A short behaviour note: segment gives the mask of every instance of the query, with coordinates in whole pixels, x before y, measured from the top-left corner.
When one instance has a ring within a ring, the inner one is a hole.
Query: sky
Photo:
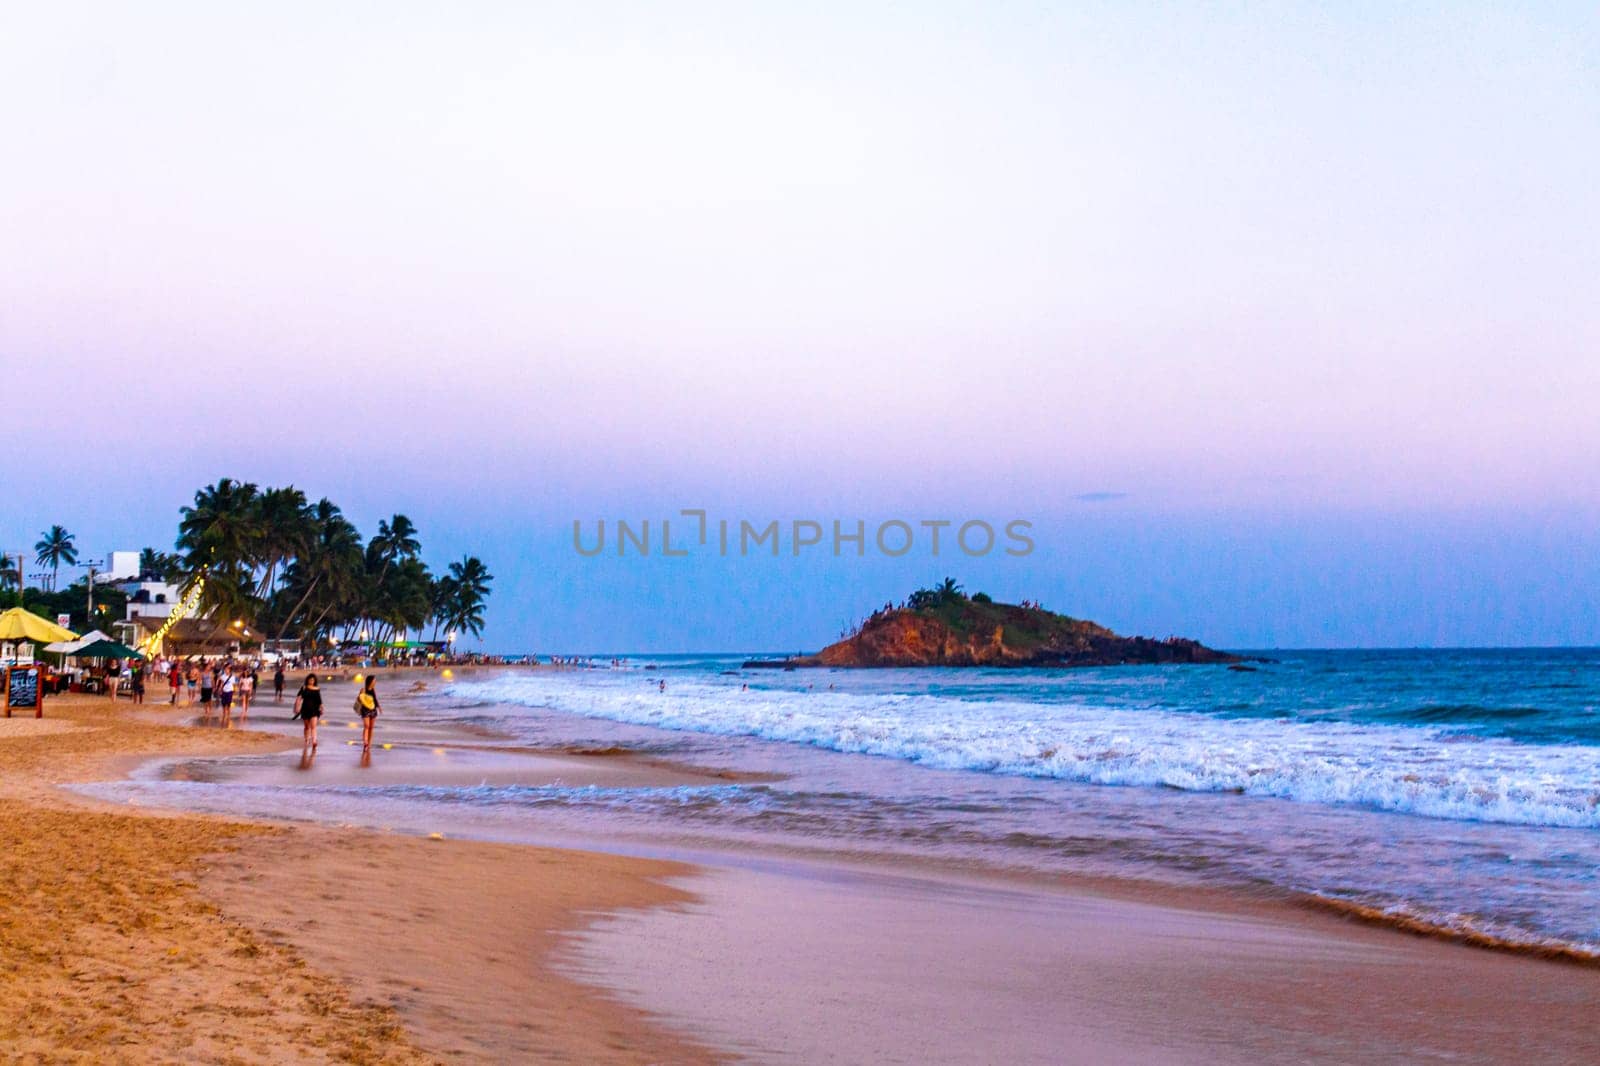
[[[943,577],[1133,631],[1234,647],[1600,644],[1600,16],[1592,5],[892,4],[21,4],[0,1],[0,368],[11,387],[4,428],[28,457],[0,465],[0,548],[25,547],[60,522],[91,552],[171,543],[180,505],[223,475],[330,496],[368,533],[397,510],[414,518],[433,566],[474,551],[497,576],[484,647],[495,652],[817,648],[874,607]],[[1035,550],[1023,557],[930,552],[675,558],[577,554],[572,522],[670,520],[687,507],[751,521],[1030,521]]]

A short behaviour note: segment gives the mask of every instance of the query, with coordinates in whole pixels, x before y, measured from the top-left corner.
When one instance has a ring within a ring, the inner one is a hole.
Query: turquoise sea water
[[[1600,828],[1600,650],[1292,652],[1242,671],[1213,666],[1127,667],[1065,671],[1023,670],[740,671],[741,657],[627,657],[627,669],[581,670],[455,685],[458,694],[673,730],[764,739],[899,759],[930,767],[1116,785],[1140,785],[1278,797],[1302,802],[1361,806],[1440,818],[1546,826]]]
[[[482,703],[496,722],[513,706],[539,712],[516,727],[547,740],[632,744],[792,775],[783,783],[641,798],[622,794],[480,796],[478,802],[619,808],[685,822],[882,845],[1030,867],[1184,878],[1309,893],[1522,943],[1600,946],[1600,649],[1275,652],[1251,671],[1185,666],[1071,670],[740,671],[738,656],[627,657],[625,669],[578,670],[456,684],[450,694]]]

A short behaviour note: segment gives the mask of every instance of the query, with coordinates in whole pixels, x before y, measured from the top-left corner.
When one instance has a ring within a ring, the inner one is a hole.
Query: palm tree
[[[41,538],[35,545],[37,564],[52,566],[51,590],[55,590],[59,574],[59,567],[63,562],[69,565],[74,565],[79,557],[74,545],[74,536],[60,525],[53,525],[49,530],[41,534]]]
[[[454,577],[447,574],[434,580],[431,592],[431,605],[432,639],[437,641],[440,628],[447,625],[459,596],[459,584]]]
[[[373,537],[368,549],[369,560],[377,569],[376,579],[381,583],[391,565],[400,560],[415,557],[420,551],[420,543],[416,536],[417,528],[406,515],[396,513],[389,522],[380,521],[377,534]]]
[[[253,568],[259,558],[265,534],[258,505],[259,493],[256,484],[223,478],[214,485],[196,492],[194,506],[181,508],[182,517],[176,546],[185,553],[185,565],[192,572],[207,567],[234,567]]]
[[[481,560],[474,556],[466,556],[460,561],[449,564],[449,577],[443,580],[453,583],[453,598],[446,610],[446,628],[475,635],[481,636],[484,623],[484,612],[493,577]]]
[[[18,570],[19,564],[13,561],[12,557],[6,554],[0,554],[0,589],[6,589],[19,586],[20,580]]]
[[[196,492],[193,507],[184,507],[176,546],[184,553],[184,569],[193,575],[205,572],[208,576],[200,607],[222,614],[253,618],[256,600],[253,573],[262,558],[265,535],[258,504],[260,494],[255,484],[222,478],[214,485]]]
[[[373,632],[375,641],[383,639],[380,630],[395,627],[394,618],[399,601],[416,595],[411,579],[401,579],[396,584],[395,570],[416,559],[420,549],[416,527],[407,516],[397,513],[388,521],[380,521],[377,534],[372,538],[366,549],[362,620],[366,623],[361,627]]]
[[[262,531],[260,555],[264,571],[256,595],[264,597],[273,589],[279,568],[305,548],[312,534],[308,503],[303,491],[290,486],[285,488],[269,488],[262,492],[255,501],[256,516]]]
[[[433,582],[427,568],[420,559],[408,557],[400,560],[389,573],[387,578],[377,589],[377,599],[369,613],[387,628],[382,640],[404,635],[411,628],[422,628],[431,614]]]
[[[280,641],[299,618],[311,619],[301,628],[302,639],[313,640],[330,614],[335,614],[334,625],[344,621],[335,613],[352,608],[363,570],[363,552],[360,534],[329,499],[322,498],[306,512],[310,533],[303,550],[288,567],[283,595],[298,595],[294,606],[282,615],[278,635]]]
[[[952,577],[947,576],[934,591],[941,602],[951,602],[961,597],[962,593],[962,586]]]
[[[146,547],[141,550],[139,560],[139,571],[141,579],[155,578],[164,581],[172,581],[180,575],[182,560],[173,553],[161,552],[151,547]]]

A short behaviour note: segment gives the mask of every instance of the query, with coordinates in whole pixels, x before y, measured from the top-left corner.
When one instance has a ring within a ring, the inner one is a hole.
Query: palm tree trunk
[[[286,616],[276,639],[281,642],[293,619],[320,581],[320,574],[313,578],[306,591],[290,613]]]
[[[257,596],[264,599],[272,585],[276,570],[278,560],[274,555],[267,563],[264,575],[257,587]]]
[[[313,636],[323,620],[332,608],[333,605],[331,603],[324,608],[310,626],[309,631]]]

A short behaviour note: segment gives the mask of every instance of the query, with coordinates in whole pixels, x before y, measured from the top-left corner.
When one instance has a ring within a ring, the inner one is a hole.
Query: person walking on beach
[[[201,672],[200,685],[200,697],[204,716],[209,719],[213,704],[213,696],[216,685],[216,667],[208,666]]]
[[[322,711],[322,695],[316,673],[309,673],[295,698],[294,707],[294,717],[302,719],[304,732],[303,754],[307,749],[314,754],[318,744],[318,726]],[[275,681],[281,683],[281,668]]]
[[[375,724],[375,720],[381,709],[375,690],[375,676],[370,675],[365,678],[362,690],[357,696],[354,708],[362,719],[363,753],[369,755]]]
[[[230,666],[224,669],[219,680],[218,689],[218,696],[221,708],[221,720],[224,727],[229,726],[231,719],[231,711],[237,689],[237,683],[234,673],[234,668]]]
[[[188,703],[192,706],[196,702],[200,676],[200,669],[192,660],[188,665],[186,678]]]
[[[237,681],[237,693],[241,717],[247,717],[253,694],[256,674],[252,668],[240,666]]]
[[[144,703],[145,687],[145,674],[144,667],[142,663],[132,666],[130,680],[133,702],[140,705]]]
[[[173,707],[177,705],[183,682],[181,666],[175,659],[168,663],[168,680],[170,691],[170,698],[169,702]]]
[[[281,703],[285,682],[285,672],[282,660],[280,658],[275,666],[273,677],[273,683],[275,695],[275,702]]]

